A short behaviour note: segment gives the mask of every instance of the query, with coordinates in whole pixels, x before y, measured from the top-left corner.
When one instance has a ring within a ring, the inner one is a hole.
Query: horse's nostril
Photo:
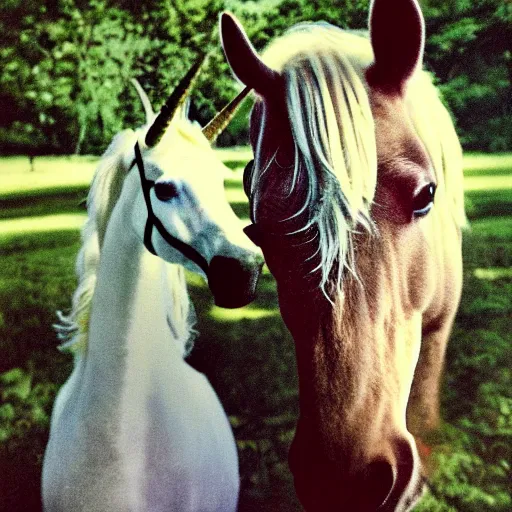
[[[155,183],[154,189],[156,196],[159,200],[164,201],[168,201],[178,196],[179,194],[179,189],[177,184],[173,181],[159,181]]]
[[[377,460],[373,462],[366,468],[365,473],[363,487],[367,490],[368,510],[375,510],[385,503],[390,494],[393,489],[395,482],[395,472],[390,463],[384,460]]]
[[[370,510],[395,510],[398,502],[409,503],[413,504],[421,494],[423,487],[423,482],[420,477],[420,472],[415,470],[417,462],[409,439],[401,438],[394,441],[394,460],[393,464],[388,460],[380,458],[375,460],[365,469],[363,481],[365,487],[373,491],[368,495],[366,504]]]

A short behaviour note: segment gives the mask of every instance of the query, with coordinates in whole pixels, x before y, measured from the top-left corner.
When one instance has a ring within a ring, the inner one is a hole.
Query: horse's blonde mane
[[[81,231],[82,245],[77,257],[75,269],[78,280],[78,285],[73,295],[71,312],[67,315],[57,311],[59,323],[54,326],[62,343],[59,348],[72,353],[77,357],[85,353],[87,346],[90,312],[96,284],[96,280],[100,259],[101,250],[111,214],[120,196],[124,181],[134,156],[133,148],[138,138],[142,139],[147,127],[137,131],[125,130],[116,135],[102,157],[93,178],[87,200],[88,217]],[[195,322],[194,312],[187,293],[184,269],[178,265],[167,264],[166,268],[170,295],[168,303],[168,318],[172,320],[172,332],[178,340],[183,342],[184,356],[191,348],[191,342],[195,333],[192,328]],[[177,129],[182,135],[202,145],[201,130],[188,121],[185,108],[168,130]]]
[[[431,76],[426,72],[420,72],[415,74],[409,85],[408,92],[408,109],[415,129],[430,157],[435,172],[437,183],[436,199],[446,201],[448,210],[459,227],[466,227],[467,221],[464,206],[464,194],[462,149],[451,118],[447,110],[440,101],[439,92],[433,85]]]
[[[374,197],[377,178],[377,162],[375,132],[364,73],[373,60],[373,54],[369,40],[361,35],[340,29],[325,23],[307,23],[298,25],[270,45],[263,55],[264,61],[272,68],[280,72],[285,79],[287,108],[295,144],[295,180],[299,172],[306,172],[309,186],[302,211],[313,211],[309,225],[316,224],[318,229],[320,262],[317,268],[321,273],[320,287],[328,297],[342,292],[342,277],[345,268],[353,273],[352,234],[361,227],[371,231],[370,208]],[[461,155],[459,144],[449,116],[437,97],[437,92],[426,73],[419,71],[411,81],[409,96],[412,121],[432,160],[440,190],[448,190],[453,214],[460,224],[464,222],[462,173],[452,167],[459,167]]]

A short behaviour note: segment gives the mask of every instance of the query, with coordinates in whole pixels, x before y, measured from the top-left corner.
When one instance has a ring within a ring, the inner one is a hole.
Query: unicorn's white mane
[[[119,197],[130,165],[134,158],[133,148],[137,140],[142,140],[149,126],[145,126],[136,131],[126,130],[116,135],[100,160],[91,185],[87,200],[88,217],[81,231],[82,245],[77,257],[75,269],[78,280],[78,285],[73,295],[71,312],[67,315],[57,311],[59,323],[54,325],[59,338],[63,342],[59,348],[64,351],[69,351],[76,357],[82,356],[87,351],[87,344],[91,306],[94,294],[102,247],[110,216]],[[186,289],[185,270],[179,265],[165,263],[168,277],[168,287],[170,292],[167,315],[175,338],[183,344],[184,356],[190,351],[196,333],[193,329],[195,322],[195,314]],[[167,131],[178,130],[182,135],[199,144],[207,144],[199,126],[188,121],[186,105],[176,117]]]
[[[342,292],[342,277],[345,268],[353,274],[352,234],[360,228],[372,231],[370,208],[374,197],[377,179],[377,161],[374,123],[370,106],[364,72],[374,59],[369,40],[359,33],[344,31],[326,23],[305,23],[294,27],[270,45],[263,55],[265,63],[281,73],[285,78],[287,108],[295,144],[294,184],[299,173],[306,173],[308,185],[305,203],[299,213],[306,211],[312,212],[308,226],[315,225],[318,229],[320,262],[317,268],[321,273],[320,287],[327,296]],[[439,191],[449,190],[454,215],[460,225],[464,222],[462,182],[457,172],[447,172],[448,168],[460,165],[461,155],[457,137],[427,73],[418,72],[411,82],[408,92],[411,103],[417,107],[411,109],[412,121],[430,156],[437,176]],[[255,175],[252,184],[253,191],[258,185]],[[442,124],[443,134],[436,133]]]

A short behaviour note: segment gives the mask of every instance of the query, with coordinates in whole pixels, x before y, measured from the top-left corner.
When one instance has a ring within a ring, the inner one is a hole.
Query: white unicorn
[[[226,200],[222,182],[226,169],[212,151],[209,142],[226,123],[233,112],[223,112],[202,131],[187,119],[184,102],[200,64],[195,64],[156,117],[146,95],[136,83],[146,112],[147,125],[135,131],[127,130],[116,135],[99,164],[88,199],[89,216],[82,233],[83,243],[77,261],[79,284],[73,298],[73,309],[69,316],[60,315],[59,334],[68,341],[62,346],[74,354],[74,370],[55,400],[48,445],[44,456],[42,487],[44,509],[49,512],[112,511],[233,512],[237,508],[239,480],[236,444],[226,415],[209,381],[184,361],[193,333],[193,311],[188,297],[183,266],[207,278],[217,305],[236,308],[252,301],[263,259],[243,233],[241,224]]]

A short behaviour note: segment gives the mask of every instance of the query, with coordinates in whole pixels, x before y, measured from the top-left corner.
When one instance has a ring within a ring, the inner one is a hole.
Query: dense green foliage
[[[442,402],[445,423],[437,439],[432,439],[436,472],[431,482],[431,491],[417,508],[417,512],[504,512],[512,509],[511,477],[512,417],[512,353],[510,346],[512,303],[512,188],[502,188],[498,191],[482,189],[468,192],[468,209],[472,228],[464,236],[464,285],[463,298],[448,351]],[[80,241],[76,230],[4,235],[0,229],[0,420],[0,511],[38,511],[41,459],[47,439],[49,417],[55,393],[70,373],[71,359],[56,350],[57,340],[51,326],[55,319],[55,309],[68,309],[75,282],[73,268]],[[239,449],[243,487],[240,512],[294,512],[299,510],[287,464],[287,450],[293,434],[297,410],[297,386],[293,343],[279,316],[273,278],[266,272],[260,284],[258,301],[243,310],[228,312],[213,308],[210,294],[199,279],[189,276],[191,294],[198,313],[200,335],[190,359],[194,366],[207,374],[218,392],[233,424]],[[0,190],[1,226],[21,215],[34,215],[33,221],[45,211],[54,214],[81,213],[77,200],[86,189],[71,189],[58,195],[52,189],[31,191],[8,199]],[[512,177],[512,155],[491,160],[475,158],[476,164],[466,172],[467,184],[476,179],[492,180],[496,175],[503,179]],[[235,172],[227,184],[227,191],[241,191],[240,174]],[[242,202],[232,205],[240,216],[247,217],[247,203]],[[29,173],[28,162],[24,172]]]
[[[227,8],[239,16],[258,50],[294,23],[307,20],[325,20],[345,28],[365,28],[367,24],[368,0],[265,0],[244,2],[233,0],[156,0],[152,2],[93,0],[60,0],[55,2],[34,0],[10,0],[0,3],[0,151],[14,153],[101,153],[112,136],[122,128],[143,122],[142,111],[128,78],[138,77],[157,107],[201,51],[212,50],[212,55],[193,96],[192,114],[203,124],[233,96],[237,87],[221,54],[216,29],[218,13]],[[512,65],[512,3],[501,0],[423,0],[423,6],[427,21],[426,65],[436,75],[445,98],[456,118],[462,140],[466,147],[488,150],[504,150],[512,148],[510,108]],[[247,143],[246,116],[240,116],[220,143]]]

